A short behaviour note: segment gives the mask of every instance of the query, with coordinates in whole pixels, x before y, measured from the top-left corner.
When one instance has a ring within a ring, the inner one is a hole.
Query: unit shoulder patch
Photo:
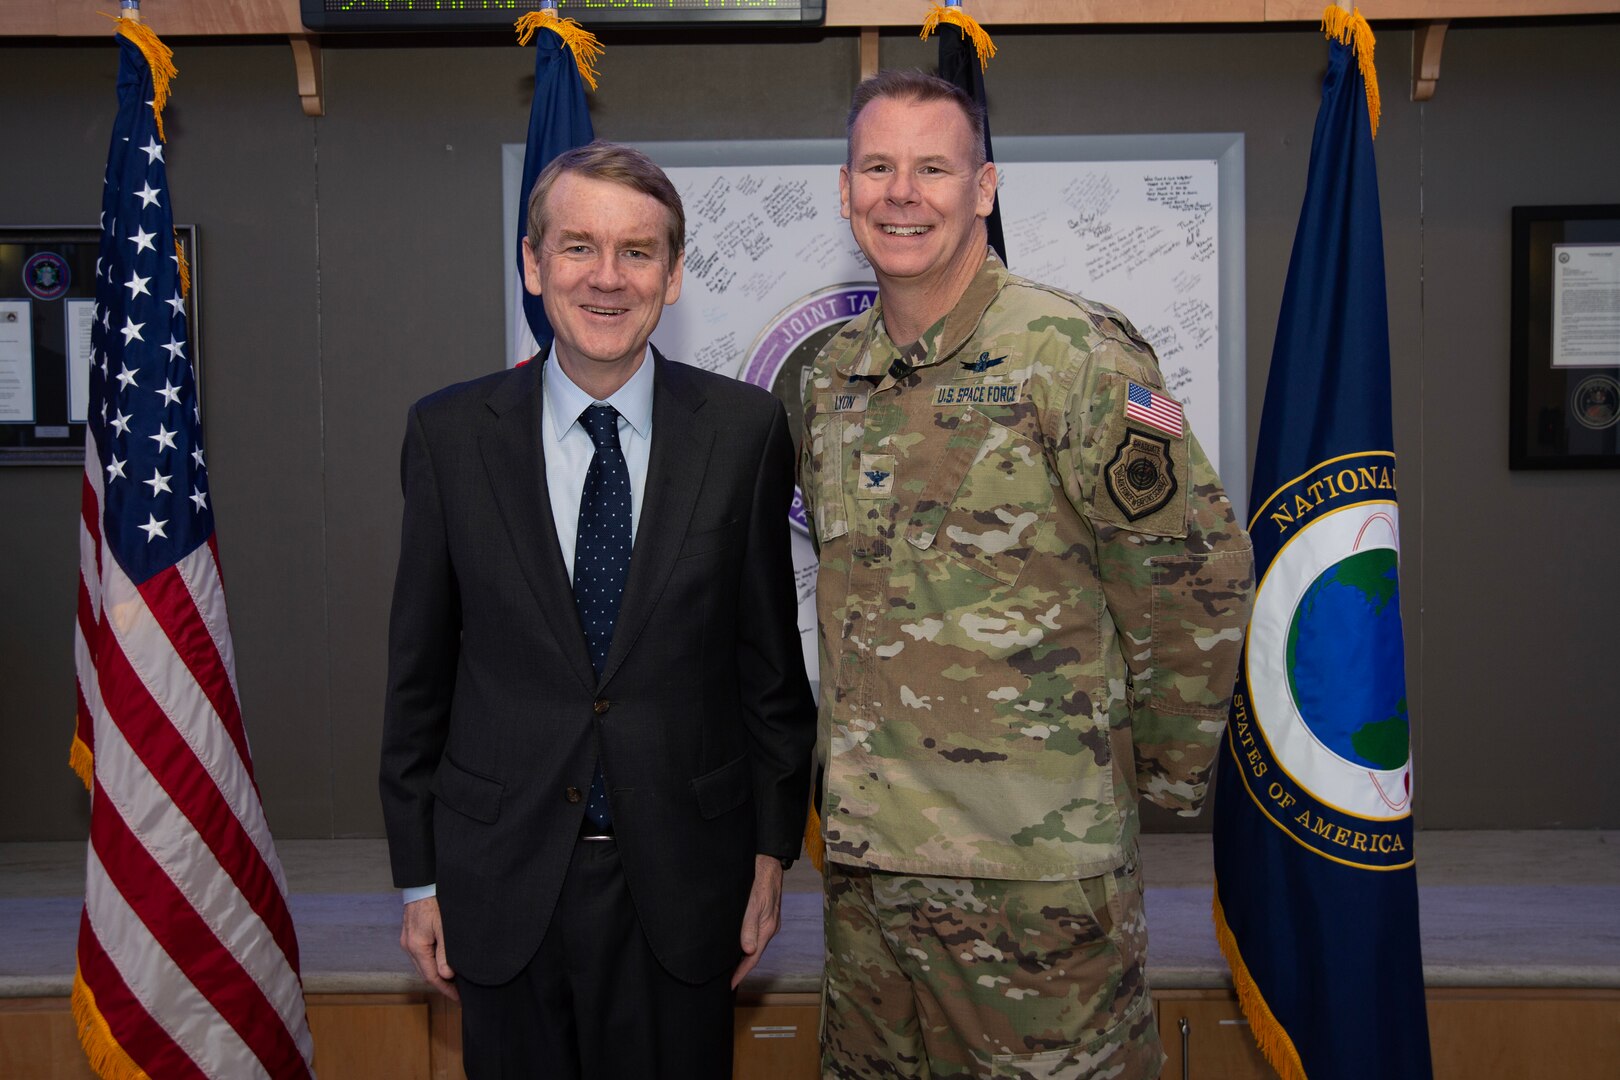
[[[1112,500],[1129,522],[1135,522],[1165,507],[1175,495],[1178,485],[1173,469],[1170,439],[1128,429],[1113,457],[1104,470],[1107,489]]]

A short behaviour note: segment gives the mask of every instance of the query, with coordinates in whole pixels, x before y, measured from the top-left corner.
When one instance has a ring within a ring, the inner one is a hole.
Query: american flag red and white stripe
[[[1182,406],[1174,399],[1131,381],[1128,385],[1126,416],[1177,437],[1183,435],[1184,425]]]
[[[72,1004],[90,1064],[103,1077],[308,1078],[313,1057],[285,880],[261,806],[235,685],[234,658],[217,555],[209,479],[158,116],[172,69],[168,50],[145,28],[120,19],[119,111],[111,142],[103,202],[80,534],[81,571],[75,646],[80,701],[72,760],[91,793],[90,844]]]

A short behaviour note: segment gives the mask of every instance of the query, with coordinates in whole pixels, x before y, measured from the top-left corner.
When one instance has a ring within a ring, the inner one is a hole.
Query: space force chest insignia
[[[1024,400],[1026,382],[967,382],[942,385],[935,388],[932,398],[933,408],[976,405],[984,406],[1001,405],[1006,406],[1015,405]]]
[[[1106,485],[1111,498],[1128,520],[1136,521],[1165,507],[1176,493],[1177,485],[1172,464],[1169,440],[1129,429],[1105,470]]]

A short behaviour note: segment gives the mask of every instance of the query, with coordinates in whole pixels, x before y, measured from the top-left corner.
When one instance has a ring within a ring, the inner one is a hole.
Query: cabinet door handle
[[[1182,1066],[1181,1070],[1182,1080],[1190,1080],[1190,1021],[1184,1016],[1179,1019],[1179,1029],[1181,1041],[1181,1050]]]

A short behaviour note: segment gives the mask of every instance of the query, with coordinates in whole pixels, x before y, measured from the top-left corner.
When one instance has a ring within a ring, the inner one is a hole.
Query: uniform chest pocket
[[[1013,429],[993,421],[975,409],[965,409],[937,459],[907,527],[904,539],[918,550],[935,550],[1010,587],[1017,581],[1034,550],[1035,541],[1051,509],[1054,496],[1052,479],[1039,446]]]
[[[846,502],[844,482],[850,467],[850,458],[864,431],[864,395],[858,399],[847,393],[821,393],[816,396],[815,411],[807,426],[807,438],[811,441],[810,474],[801,479],[812,488],[806,493],[813,499],[815,520],[809,524],[823,544],[848,533],[850,516]]]

